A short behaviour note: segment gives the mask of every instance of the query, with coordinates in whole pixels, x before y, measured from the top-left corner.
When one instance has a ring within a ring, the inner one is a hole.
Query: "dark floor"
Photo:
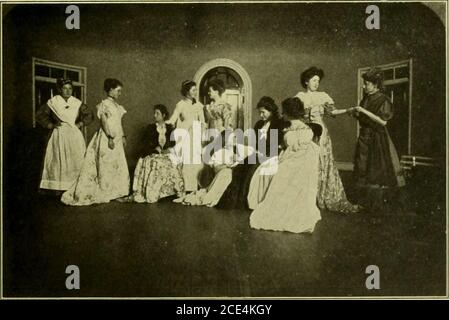
[[[325,212],[312,235],[251,230],[248,223],[249,211],[227,211],[203,207],[187,207],[166,201],[156,204],[113,203],[86,207],[65,207],[56,198],[23,194],[14,206],[9,203],[4,207],[4,296],[9,297],[68,297],[72,296],[125,297],[230,297],[357,296],[409,296],[446,295],[446,257],[445,210],[441,208],[431,212],[392,214],[369,214],[347,215]],[[81,273],[81,289],[68,291],[65,287],[65,267],[71,264],[78,265]],[[380,269],[380,290],[367,290],[365,285],[367,265],[377,265]]]

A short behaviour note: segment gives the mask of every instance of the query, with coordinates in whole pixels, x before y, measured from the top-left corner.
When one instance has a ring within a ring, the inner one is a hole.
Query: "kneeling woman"
[[[265,168],[261,165],[254,174],[251,185],[259,186],[258,179],[266,179],[269,183],[264,198],[256,206],[250,217],[250,227],[258,229],[295,232],[293,233],[313,232],[316,224],[321,218],[316,202],[318,187],[319,147],[313,141],[313,132],[309,126],[302,121],[305,113],[303,104],[297,97],[284,100],[282,104],[284,117],[289,123],[284,131],[284,139],[285,150],[280,154],[276,173],[268,180],[261,171]]]
[[[206,160],[209,170],[214,172],[209,176],[213,176],[213,180],[209,183],[206,183],[207,187],[203,188],[184,197],[182,203],[188,205],[205,205],[211,207],[216,206],[231,183],[233,178],[233,169],[247,157],[251,155],[254,151],[253,148],[245,146],[241,144],[237,144],[237,140],[234,134],[226,134],[224,130],[220,136],[221,148],[215,151],[210,158]],[[216,144],[217,140],[211,143]]]
[[[158,104],[154,106],[154,116],[156,123],[149,125],[147,131],[148,144],[142,158],[139,159],[134,173],[133,190],[133,200],[140,203],[144,202],[151,203],[157,202],[159,199],[177,194],[180,196],[184,191],[184,183],[182,175],[182,165],[175,159],[171,148],[176,144],[170,138],[174,129],[172,125],[164,123],[169,116],[166,106]]]

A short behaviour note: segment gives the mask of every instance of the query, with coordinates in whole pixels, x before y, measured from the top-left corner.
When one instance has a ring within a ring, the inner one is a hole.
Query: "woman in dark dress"
[[[255,148],[257,152],[245,159],[246,160],[233,169],[232,176],[232,182],[228,187],[219,204],[219,207],[230,209],[248,209],[247,197],[252,176],[260,164],[269,158],[278,155],[280,150],[279,146],[283,138],[283,122],[280,117],[278,107],[271,97],[263,96],[257,104],[257,109],[259,113],[260,119],[254,126],[255,138]],[[277,141],[271,141],[270,130],[277,130]]]
[[[358,119],[360,126],[359,135],[356,148],[354,164],[354,174],[359,193],[358,200],[361,205],[372,211],[387,210],[393,198],[397,196],[397,187],[401,187],[405,185],[405,180],[401,169],[397,152],[391,139],[388,132],[387,125],[388,121],[392,119],[393,115],[393,108],[392,104],[386,95],[382,93],[383,75],[380,69],[374,68],[363,75],[365,96],[360,103],[360,105],[352,109],[354,116]]]
[[[167,153],[167,150],[175,145],[175,142],[170,139],[172,133],[174,129],[172,125],[164,122],[168,114],[167,108],[163,105],[159,104],[154,106],[154,117],[156,122],[148,125],[145,131],[145,136],[147,139],[144,143],[141,154],[141,157],[145,157],[149,155],[156,154]]]
[[[165,122],[168,117],[168,113],[167,108],[163,105],[156,105],[154,108],[154,117],[156,122],[147,126],[146,133],[147,141],[143,149],[142,156],[138,161],[134,174],[133,187],[133,200],[137,202],[145,202],[152,203],[156,202],[161,198],[177,194],[180,195],[184,192],[184,182],[182,176],[181,162],[175,155],[172,149],[176,143],[171,139],[171,135],[174,129],[172,125]]]

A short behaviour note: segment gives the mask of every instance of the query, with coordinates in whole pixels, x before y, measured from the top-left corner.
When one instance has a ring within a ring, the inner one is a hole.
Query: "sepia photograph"
[[[125,2],[2,2],[1,80],[2,174],[1,206],[2,238],[2,298],[127,299],[448,299],[447,210],[447,2],[350,1],[346,2],[297,1]],[[177,314],[209,314],[213,310],[195,310],[181,303]],[[262,302],[251,310],[258,314],[269,314],[271,306]]]

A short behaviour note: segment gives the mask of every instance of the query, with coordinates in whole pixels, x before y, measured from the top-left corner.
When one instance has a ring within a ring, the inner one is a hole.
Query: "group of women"
[[[396,151],[388,133],[386,125],[393,115],[392,103],[382,92],[382,71],[374,68],[363,75],[365,95],[359,106],[336,110],[332,97],[318,89],[325,72],[313,66],[301,73],[301,84],[306,90],[282,101],[282,114],[272,97],[262,97],[256,106],[261,119],[254,126],[256,144],[243,141],[235,134],[235,113],[223,96],[226,89],[222,81],[217,79],[208,83],[208,92],[211,103],[205,106],[196,100],[196,83],[187,79],[181,86],[182,100],[178,102],[171,117],[165,105],[154,105],[154,122],[146,130],[146,140],[135,170],[132,185],[125,156],[126,135],[123,130],[122,118],[126,111],[118,102],[123,85],[118,79],[106,79],[104,83],[106,98],[97,105],[96,112],[101,125],[86,148],[79,126],[89,124],[94,117],[86,106],[72,95],[72,83],[68,80],[57,80],[59,94],[50,99],[37,113],[37,121],[52,132],[47,146],[40,188],[62,192],[61,201],[68,205],[87,205],[115,200],[153,203],[164,197],[175,196],[174,202],[190,205],[216,206],[220,208],[247,208],[251,210],[250,225],[256,229],[311,233],[320,218],[320,208],[348,214],[375,207],[369,196],[373,189],[385,193],[405,184]],[[333,157],[331,140],[323,118],[327,116],[333,117],[346,113],[358,119],[360,126],[354,165],[354,175],[360,191],[357,204],[349,203]]]

